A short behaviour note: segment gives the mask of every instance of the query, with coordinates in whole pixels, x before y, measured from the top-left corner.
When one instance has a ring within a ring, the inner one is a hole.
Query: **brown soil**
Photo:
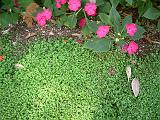
[[[32,28],[27,28],[25,24],[26,23],[20,22],[19,23],[13,26],[11,26],[7,28],[9,32],[12,36],[12,41],[14,45],[17,42],[21,42],[26,43],[26,42],[34,40],[35,37],[39,35],[42,36],[46,37],[44,38],[52,37],[50,38],[67,37],[71,37],[75,39],[78,43],[82,43],[81,32],[79,28],[75,29],[70,29],[63,27],[58,27],[55,25],[48,26],[50,25],[48,25],[42,28],[35,24],[36,25]],[[151,53],[155,51],[160,49],[160,32],[157,32],[155,28],[156,26],[152,23],[147,21],[145,25],[146,27],[146,32],[143,38],[136,42],[139,44],[139,51],[137,52],[137,56],[142,57]],[[1,32],[0,35],[2,34]],[[66,42],[68,41],[63,41]]]

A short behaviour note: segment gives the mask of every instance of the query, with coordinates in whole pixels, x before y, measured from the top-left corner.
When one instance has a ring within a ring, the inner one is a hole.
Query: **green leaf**
[[[133,16],[129,15],[125,17],[122,22],[122,30],[124,30],[126,25],[126,23],[132,23],[132,17]]]
[[[113,23],[115,32],[119,33],[120,31],[120,23],[121,17],[115,7],[112,7],[110,11],[110,16],[112,23]]]
[[[20,16],[16,13],[12,13],[10,14],[6,13],[2,13],[1,15],[0,13],[0,25],[4,26],[4,27],[8,25],[9,24],[14,24],[18,21],[19,17]]]
[[[87,17],[86,19],[86,23],[88,27],[91,31],[95,33],[97,31],[98,27],[98,26],[96,21],[92,21],[92,23]]]
[[[86,36],[90,34],[90,30],[86,24],[82,29],[82,32],[84,36]]]
[[[142,27],[138,25],[137,26],[137,31],[134,36],[135,37],[130,37],[134,40],[137,40],[143,37],[143,35],[145,31],[146,30]]]
[[[153,7],[150,8],[144,13],[143,17],[154,20],[155,19],[157,19],[160,15],[160,10],[157,9]]]
[[[114,8],[116,8],[119,3],[119,0],[110,0],[111,3]]]
[[[104,0],[96,0],[96,5],[99,6],[104,4]]]
[[[91,49],[95,52],[106,52],[110,50],[112,46],[112,41],[111,40],[106,38],[102,39],[94,38],[94,39],[87,41],[84,45],[85,48],[87,48]]]
[[[13,7],[14,5],[13,0],[2,0],[2,3],[4,3],[4,8]]]
[[[65,25],[70,28],[71,28],[71,29],[75,27],[77,23],[77,19],[75,14],[68,16],[67,21],[63,24]]]
[[[141,1],[137,2],[137,5],[139,17],[140,17],[146,12],[148,8],[152,7],[152,2],[150,0],[145,2],[143,1]]]
[[[18,3],[21,7],[26,7],[30,4],[34,2],[34,0],[19,0]]]
[[[44,6],[48,8],[53,9],[53,4],[51,0],[45,0],[44,2]]]
[[[126,0],[127,3],[131,5],[133,4],[133,0]]]
[[[104,2],[104,4],[99,6],[100,10],[99,8],[99,13],[105,13],[105,14],[109,13],[111,8],[111,4],[108,2]]]
[[[109,15],[103,13],[99,13],[99,16],[102,22],[107,25],[113,26],[113,24],[112,23]]]

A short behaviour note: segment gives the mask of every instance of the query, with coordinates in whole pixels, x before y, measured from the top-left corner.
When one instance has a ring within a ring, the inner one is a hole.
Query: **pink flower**
[[[121,51],[124,53],[126,53],[128,48],[128,44],[124,44],[122,47]]]
[[[133,41],[132,40],[129,44],[128,48],[127,49],[128,54],[130,55],[136,53],[138,49],[138,44]]]
[[[39,13],[36,15],[36,19],[38,23],[40,26],[44,26],[46,23],[46,18],[43,13]]]
[[[70,10],[75,12],[76,11],[81,7],[81,0],[69,0],[68,4],[69,6],[69,8]]]
[[[60,3],[56,3],[56,8],[61,8],[61,4]]]
[[[82,28],[83,28],[86,23],[86,19],[84,18],[82,18],[79,22],[79,27]]]
[[[132,23],[131,24],[127,23],[126,26],[127,33],[131,36],[134,36],[137,30],[137,28],[136,24]]]
[[[66,0],[56,0],[56,8],[61,8],[62,4],[64,4],[68,1]]]
[[[108,34],[109,30],[109,26],[99,26],[99,27],[96,33],[99,38],[103,38],[104,37]]]
[[[52,16],[52,11],[48,9],[45,9],[42,14],[45,16],[46,20],[50,20]]]
[[[97,8],[95,3],[87,3],[84,8],[84,9],[88,16],[95,16],[96,14],[96,10]]]
[[[66,0],[60,0],[61,2],[61,4],[64,4],[68,1]]]

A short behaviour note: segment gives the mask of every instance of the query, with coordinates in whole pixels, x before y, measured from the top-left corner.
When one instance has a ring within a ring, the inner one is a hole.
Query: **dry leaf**
[[[81,38],[82,36],[82,34],[74,33],[70,35],[74,36],[72,37],[76,37]]]
[[[27,39],[36,35],[36,33],[28,33],[28,35],[24,38]]]
[[[96,0],[89,0],[90,3],[96,3]]]
[[[15,64],[15,68],[20,69],[24,68],[25,67],[21,64],[17,64],[19,63]]]
[[[55,34],[51,31],[50,30],[49,35],[53,36],[51,35],[53,35]]]
[[[137,97],[139,93],[140,89],[140,87],[139,80],[136,78],[135,77],[132,81],[131,86],[132,84],[132,90],[134,94],[135,97]]]
[[[108,70],[108,74],[111,76],[115,75],[116,73],[116,69],[112,67],[111,66]]]
[[[126,72],[128,80],[129,83],[129,79],[131,78],[131,67],[129,66],[126,67]]]
[[[34,26],[33,25],[34,16],[31,15],[36,12],[36,11],[39,6],[38,4],[33,2],[34,3],[32,3],[28,6],[27,7],[25,13],[23,17],[24,22],[28,25],[26,26],[29,27],[29,28]]]

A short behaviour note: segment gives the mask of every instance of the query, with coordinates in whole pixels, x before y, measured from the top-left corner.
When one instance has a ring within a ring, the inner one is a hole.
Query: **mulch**
[[[26,24],[21,21],[22,22],[19,22],[15,25],[10,26],[5,29],[8,30],[9,34],[11,34],[11,38],[14,45],[16,42],[20,42],[27,43],[27,42],[35,40],[36,37],[39,36],[39,35],[44,37],[45,38],[51,37],[52,38],[65,37],[69,38],[71,37],[78,41],[80,42],[78,43],[82,43],[83,39],[81,35],[81,30],[78,28],[74,29],[70,29],[65,27],[59,27],[53,24],[54,25],[46,25],[46,26],[42,28],[40,27],[36,24],[31,28],[27,28]],[[144,34],[143,38],[142,38],[139,40],[137,42],[139,46],[139,50],[136,55],[139,57],[142,57],[154,52],[157,50],[160,50],[160,32],[156,31],[155,27],[156,27],[154,23],[150,22],[147,21],[145,25],[146,28],[145,28],[147,32]],[[0,35],[2,35],[2,32],[0,32]]]

